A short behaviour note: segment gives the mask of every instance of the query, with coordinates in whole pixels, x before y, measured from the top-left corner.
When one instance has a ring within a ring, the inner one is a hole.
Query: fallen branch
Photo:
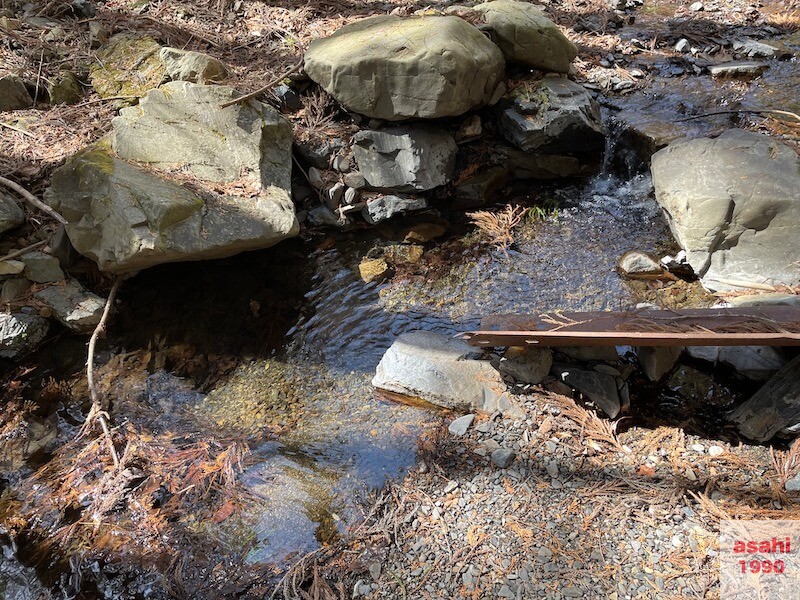
[[[96,344],[100,335],[104,334],[108,318],[117,293],[124,277],[120,276],[116,280],[111,289],[100,320],[91,336],[88,347],[87,368],[87,379],[92,405],[80,431],[78,437],[86,435],[94,424],[95,419],[99,421],[104,435],[108,443],[109,448],[115,467],[119,467],[120,461],[108,427],[108,414],[103,410],[100,396],[94,378],[94,360]]]
[[[800,115],[790,111],[765,109],[759,110],[740,109],[738,110],[731,110],[715,111],[692,116],[676,120],[677,123],[698,119],[710,116],[714,116],[728,114],[739,114],[743,113],[754,114],[775,114],[790,117],[800,121]]]
[[[35,139],[35,136],[29,132],[4,122],[0,121],[0,126],[4,127],[28,137]]]
[[[20,249],[14,251],[0,258],[0,262],[5,262],[3,261],[9,260],[26,253],[29,251],[39,247],[48,243],[51,240],[47,239],[35,243]]]
[[[53,209],[41,201],[32,194],[16,183],[3,177],[0,177],[0,184],[16,192],[26,200],[30,204],[36,208],[46,213],[59,222],[63,224],[67,224],[67,220]]]
[[[220,104],[220,108],[226,108],[230,106],[244,102],[257,96],[269,90],[278,84],[284,79],[297,72],[303,67],[303,59],[301,58],[292,68],[260,88],[250,93]]]

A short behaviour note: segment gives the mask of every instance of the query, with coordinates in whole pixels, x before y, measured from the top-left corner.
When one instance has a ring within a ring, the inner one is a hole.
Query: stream
[[[293,559],[343,535],[362,517],[371,493],[416,467],[418,442],[451,415],[434,409],[394,402],[377,394],[369,382],[383,353],[400,333],[421,329],[451,334],[475,328],[484,314],[562,310],[624,310],[643,300],[615,271],[618,258],[627,251],[636,250],[661,255],[676,248],[653,197],[650,176],[615,164],[622,177],[608,170],[586,181],[530,186],[524,197],[558,207],[557,215],[522,228],[516,244],[507,253],[489,248],[455,257],[442,277],[365,284],[358,275],[358,263],[372,248],[386,243],[374,230],[337,236],[334,243],[294,240],[272,249],[218,261],[154,267],[124,284],[107,347],[97,359],[101,365],[123,355],[113,366],[126,369],[115,391],[115,413],[145,431],[183,436],[241,436],[251,451],[240,480],[249,495],[236,517],[209,524],[202,534],[213,540],[221,561],[239,561],[277,575]],[[45,587],[60,589],[63,597],[74,597],[75,584],[63,562],[54,571],[47,562],[36,569],[30,551],[19,554],[9,542],[0,565],[0,595],[9,600],[45,597]],[[626,115],[641,115],[657,102],[663,115],[682,113],[696,94],[720,93],[708,80],[690,79],[683,90],[660,94],[658,81],[650,92],[614,101]],[[84,364],[84,340],[63,336],[34,357],[38,379],[79,377]],[[145,575],[133,580],[98,575],[97,592],[83,590],[81,597],[159,597],[158,585]],[[57,405],[58,441],[64,441],[76,432],[80,407]],[[11,497],[39,461],[6,476],[5,490]],[[785,63],[773,77],[797,77],[797,64]],[[607,160],[624,155],[611,145]],[[754,90],[745,97],[754,102],[763,91]],[[110,368],[101,373],[108,380],[117,374]],[[150,410],[140,414],[137,403]]]

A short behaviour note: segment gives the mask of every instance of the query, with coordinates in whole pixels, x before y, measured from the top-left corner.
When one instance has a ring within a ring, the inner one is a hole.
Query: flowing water
[[[536,313],[553,310],[626,309],[639,300],[614,269],[620,256],[631,249],[658,254],[674,247],[654,199],[649,176],[629,167],[623,179],[606,172],[580,184],[536,185],[519,191],[531,201],[559,207],[557,216],[524,227],[515,245],[504,252],[488,248],[455,256],[445,272],[434,277],[366,284],[358,277],[358,263],[372,248],[386,243],[373,231],[341,235],[334,244],[292,241],[273,249],[219,261],[161,266],[145,272],[124,285],[108,349],[100,355],[101,362],[126,354],[144,356],[140,370],[127,374],[121,395],[149,407],[161,417],[148,425],[152,430],[197,434],[201,423],[216,423],[221,430],[234,431],[247,438],[252,453],[242,479],[251,496],[240,518],[212,526],[221,554],[257,565],[282,564],[343,534],[359,517],[367,494],[415,466],[418,439],[447,416],[437,410],[392,402],[376,394],[369,381],[383,353],[400,333],[421,329],[451,334],[477,327],[482,316],[497,312]],[[17,562],[12,548],[4,548],[5,561],[0,566],[0,590],[6,598],[35,598],[40,590],[32,569]],[[41,378],[80,372],[84,342],[65,337],[41,354]],[[58,411],[63,438],[75,430],[74,408],[63,407]],[[633,114],[650,100],[644,95],[626,101]],[[18,480],[9,476],[11,490]],[[692,98],[692,87],[682,98]]]

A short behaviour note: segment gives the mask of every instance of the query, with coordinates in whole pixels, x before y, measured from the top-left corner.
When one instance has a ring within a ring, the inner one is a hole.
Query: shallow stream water
[[[560,207],[556,217],[526,227],[507,253],[492,249],[454,259],[447,273],[435,279],[364,284],[358,274],[358,263],[381,238],[373,231],[343,236],[333,245],[291,241],[278,248],[219,261],[165,266],[149,270],[125,284],[105,360],[122,353],[152,352],[154,357],[147,368],[132,376],[139,397],[164,416],[153,428],[188,428],[186,414],[204,413],[220,426],[247,435],[252,454],[242,480],[252,496],[236,526],[221,524],[215,529],[221,555],[242,556],[249,564],[282,564],[342,534],[360,517],[364,499],[391,478],[401,477],[415,465],[418,439],[448,416],[438,411],[392,402],[376,394],[369,381],[382,354],[400,333],[421,329],[453,334],[476,327],[485,314],[630,308],[638,299],[614,270],[619,256],[632,249],[656,254],[673,249],[672,239],[656,205],[648,176],[627,174],[623,179],[606,172],[581,183],[531,185],[525,196]],[[0,571],[0,592],[7,598],[35,598],[39,590],[33,570],[17,563],[10,547]],[[83,343],[66,337],[46,352],[53,375],[82,370]],[[176,347],[205,358],[194,370],[176,358]],[[202,379],[209,364],[227,361],[237,365],[214,378]],[[625,102],[636,111],[663,100],[642,95]],[[704,83],[691,82],[682,97],[684,104]],[[261,434],[263,424],[280,425]],[[157,350],[169,356],[157,361]]]

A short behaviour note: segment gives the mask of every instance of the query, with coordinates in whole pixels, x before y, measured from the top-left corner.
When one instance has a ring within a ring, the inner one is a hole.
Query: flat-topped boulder
[[[434,118],[456,116],[489,103],[504,75],[504,58],[499,48],[474,26],[455,16],[408,17],[375,16],[346,25],[327,38],[311,42],[305,56],[305,69],[309,76],[349,110],[371,117],[395,121],[411,118]]]
[[[481,13],[486,24],[492,32],[496,42],[507,60],[546,71],[567,73],[578,52],[576,46],[568,40],[555,23],[548,18],[542,8],[531,3],[514,0],[494,0],[473,7],[475,11]]]
[[[105,142],[77,154],[55,172],[45,200],[67,219],[66,231],[75,250],[97,262],[101,270],[111,272],[130,272],[167,262],[222,258],[244,251],[265,248],[298,233],[299,228],[290,194],[291,160],[291,126],[271,107],[252,101],[220,109],[219,104],[238,95],[232,88],[173,82],[150,92],[137,107],[126,109],[114,120],[110,146]]]
[[[674,142],[653,156],[651,167],[657,200],[664,212],[675,239],[686,252],[688,261],[706,288],[714,291],[745,290],[741,284],[798,285],[800,281],[800,158],[790,147],[764,135],[741,130],[729,130],[715,139],[705,138]]]

